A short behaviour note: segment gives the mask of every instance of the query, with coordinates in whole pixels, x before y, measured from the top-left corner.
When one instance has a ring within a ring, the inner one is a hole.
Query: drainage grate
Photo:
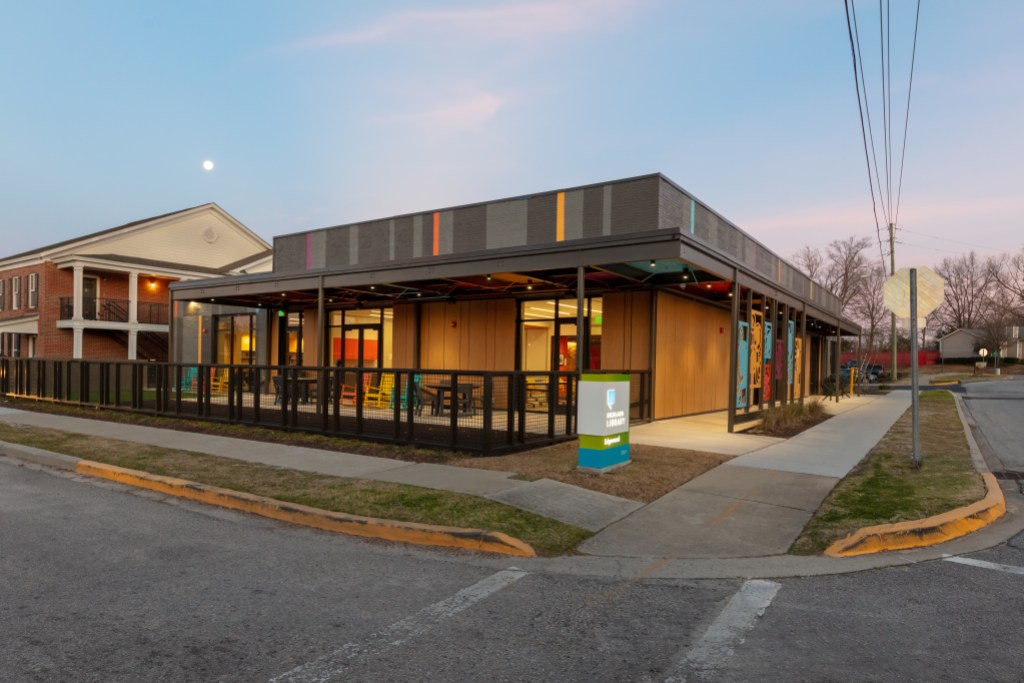
[[[1024,482],[1024,472],[1010,471],[993,471],[992,474],[998,479],[1011,481]]]

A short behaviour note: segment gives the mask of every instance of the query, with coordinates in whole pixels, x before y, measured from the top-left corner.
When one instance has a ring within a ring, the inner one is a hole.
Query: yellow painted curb
[[[982,475],[987,488],[987,495],[979,501],[926,519],[879,525],[859,529],[849,536],[834,543],[825,551],[826,556],[845,557],[889,550],[905,549],[933,545],[963,536],[989,524],[1003,515],[1006,510],[1003,493],[994,475],[985,471]]]
[[[329,531],[364,537],[415,544],[457,548],[523,557],[536,557],[534,549],[523,541],[500,532],[394,521],[339,513],[201,484],[181,479],[156,475],[82,459],[76,464],[75,472],[225,508],[251,513],[278,520]]]

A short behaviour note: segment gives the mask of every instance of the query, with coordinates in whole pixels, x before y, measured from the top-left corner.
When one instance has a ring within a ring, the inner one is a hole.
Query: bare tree
[[[977,329],[984,323],[990,308],[992,289],[992,267],[979,259],[973,250],[968,254],[944,258],[934,269],[945,281],[945,300],[936,313],[941,325],[954,329],[962,328]]]
[[[1024,318],[1024,248],[1016,254],[1001,256],[990,261],[990,276],[994,282],[1007,296],[1004,308],[1008,308],[1019,318]]]
[[[823,283],[825,269],[824,258],[820,251],[810,246],[805,246],[794,255],[793,259],[796,265],[812,280],[819,283]]]
[[[869,270],[862,280],[861,284],[851,302],[850,312],[863,326],[867,332],[866,351],[871,352],[877,350],[878,344],[882,338],[882,334],[889,322],[890,317],[883,303],[883,288],[887,277],[883,267],[879,266]]]
[[[830,243],[827,250],[827,266],[825,284],[840,300],[841,311],[845,311],[862,286],[864,278],[869,272],[868,260],[863,253],[871,244],[871,240],[865,237],[852,236],[844,240],[835,240]]]
[[[871,244],[871,240],[866,237],[852,236],[844,240],[834,240],[828,246],[824,255],[817,249],[806,246],[795,255],[793,260],[811,279],[817,282],[833,293],[839,300],[841,312],[846,316],[852,301],[860,289],[864,278],[868,275],[869,269],[868,261],[863,253]]]

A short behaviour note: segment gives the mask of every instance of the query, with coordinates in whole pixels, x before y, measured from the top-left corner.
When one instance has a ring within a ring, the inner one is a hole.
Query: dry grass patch
[[[831,417],[826,411],[822,403],[817,400],[809,400],[803,403],[791,403],[784,406],[772,406],[765,410],[762,424],[752,432],[768,436],[789,438],[823,422]]]
[[[975,470],[953,396],[945,391],[923,392],[920,399],[920,426],[922,465],[919,470],[912,466],[911,409],[907,410],[879,443],[851,473],[841,481],[824,502],[791,549],[794,554],[819,554],[832,543],[863,527],[925,518],[969,504],[982,498],[987,493],[982,479]]]
[[[632,464],[602,475],[577,471],[578,443],[573,441],[504,456],[461,459],[448,464],[483,469],[514,472],[521,477],[531,480],[546,478],[583,488],[645,503],[652,502],[690,480],[728,460],[732,456],[638,444],[630,444]]]
[[[553,555],[569,552],[592,534],[585,530],[506,505],[475,496],[406,485],[338,477],[257,464],[226,458],[28,426],[8,424],[0,421],[0,440],[29,446],[159,475],[179,478],[223,488],[344,513],[378,518],[437,525],[484,529],[504,532],[529,543],[540,555]]]

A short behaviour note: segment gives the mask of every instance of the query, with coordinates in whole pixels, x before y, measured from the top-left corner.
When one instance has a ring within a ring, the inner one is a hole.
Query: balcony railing
[[[129,300],[123,299],[98,298],[83,300],[82,310],[83,320],[129,323]],[[138,323],[168,325],[168,314],[169,308],[167,304],[138,302]],[[60,297],[60,320],[72,320],[74,312],[74,297]]]

